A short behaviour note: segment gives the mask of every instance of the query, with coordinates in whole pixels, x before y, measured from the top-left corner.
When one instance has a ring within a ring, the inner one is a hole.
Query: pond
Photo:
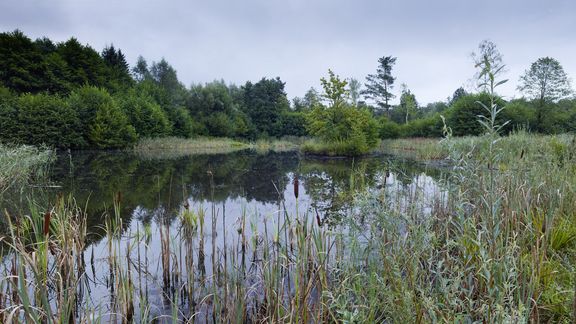
[[[195,312],[209,321],[211,303],[201,296],[211,295],[210,287],[215,275],[230,267],[256,261],[256,253],[247,256],[244,247],[250,239],[266,237],[276,242],[286,220],[308,223],[327,228],[341,226],[347,215],[352,215],[355,194],[362,189],[384,191],[393,203],[401,205],[415,195],[423,196],[422,212],[426,212],[441,192],[438,183],[444,176],[444,169],[384,155],[355,159],[327,159],[305,158],[296,152],[271,152],[263,154],[248,150],[227,154],[193,155],[170,158],[143,157],[129,152],[111,152],[93,151],[61,153],[52,168],[49,180],[23,192],[5,194],[1,205],[12,214],[26,213],[29,209],[27,197],[33,196],[39,206],[53,205],[58,197],[73,197],[86,214],[87,242],[81,256],[88,269],[81,274],[83,290],[81,303],[90,309],[113,313],[118,288],[114,284],[114,270],[109,259],[111,254],[122,256],[124,266],[134,273],[131,280],[136,282],[133,293],[140,295],[135,308],[144,300],[152,317],[173,313],[175,295],[181,300],[178,312],[186,314],[192,304]],[[192,215],[198,233],[187,250],[184,244],[183,215]],[[116,215],[115,225],[121,228],[113,245],[105,225],[110,215]],[[180,288],[185,277],[192,281],[196,291],[191,298],[186,299]],[[4,265],[8,270],[11,261],[5,258]],[[146,244],[131,245],[135,239]]]

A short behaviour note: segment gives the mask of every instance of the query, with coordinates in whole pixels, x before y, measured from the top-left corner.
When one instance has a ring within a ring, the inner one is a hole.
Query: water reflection
[[[405,208],[428,208],[406,204],[415,195],[429,197],[431,202],[438,191],[437,181],[442,177],[442,170],[427,167],[414,161],[398,160],[386,155],[361,159],[307,159],[294,152],[261,154],[249,151],[228,154],[187,156],[173,159],[143,159],[129,153],[111,152],[75,152],[59,156],[53,168],[47,188],[24,192],[12,192],[3,197],[2,207],[17,215],[26,210],[27,202],[23,197],[32,195],[40,206],[47,206],[60,195],[71,195],[86,209],[89,238],[84,261],[91,266],[90,299],[103,300],[115,294],[107,283],[112,282],[110,265],[105,261],[110,253],[110,239],[106,239],[104,227],[106,214],[113,214],[113,198],[121,194],[120,213],[123,237],[118,244],[121,255],[142,256],[148,270],[144,283],[146,288],[140,290],[155,308],[154,314],[170,314],[165,298],[173,294],[177,282],[190,275],[189,282],[198,282],[200,287],[206,286],[226,258],[241,258],[240,265],[257,263],[257,248],[253,248],[254,255],[244,254],[245,238],[263,238],[258,233],[267,236],[279,234],[279,225],[286,215],[319,223],[324,226],[336,226],[352,208],[352,202],[359,189],[377,190],[385,195],[387,202]],[[178,237],[180,223],[176,219],[187,210],[206,210],[206,218],[196,237]],[[149,228],[150,237],[144,246],[138,246],[135,251],[126,251],[127,239],[140,235],[145,227]],[[193,258],[194,267],[190,270],[167,256],[171,254]],[[182,277],[176,278],[166,277],[177,274]],[[295,181],[299,195],[295,195]],[[250,280],[248,267],[246,280]]]
[[[85,205],[88,216],[88,231],[93,234],[101,233],[105,213],[111,211],[113,198],[118,192],[122,194],[122,210],[123,224],[128,225],[134,215],[144,222],[149,222],[159,213],[170,221],[174,219],[185,202],[191,205],[207,205],[213,203],[230,212],[239,212],[243,209],[264,214],[276,211],[282,202],[289,210],[297,205],[292,183],[296,174],[299,178],[300,196],[298,200],[303,213],[308,213],[328,224],[336,224],[347,211],[357,190],[363,188],[379,188],[394,185],[396,191],[409,186],[426,174],[433,187],[441,176],[442,170],[425,166],[413,161],[395,159],[389,156],[382,156],[359,159],[304,159],[295,152],[260,154],[250,151],[243,151],[229,154],[187,156],[175,159],[142,159],[130,153],[116,152],[76,152],[60,155],[52,170],[48,188],[43,190],[36,189],[31,193],[41,206],[50,203],[58,195],[73,195],[81,207]],[[18,214],[27,209],[28,200],[20,198],[27,195],[20,192],[12,192],[3,197],[3,207]]]

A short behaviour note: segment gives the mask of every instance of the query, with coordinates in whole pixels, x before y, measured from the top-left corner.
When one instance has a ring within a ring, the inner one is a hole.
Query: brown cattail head
[[[523,148],[521,151],[520,159],[523,159],[525,151],[524,150]]]
[[[299,196],[299,179],[297,173],[294,178],[293,184],[294,186],[294,195],[297,200]]]
[[[51,212],[49,211],[44,214],[44,221],[43,232],[46,237],[49,233],[49,231],[51,216]]]
[[[317,225],[320,226],[322,225],[322,223],[319,215],[317,210],[315,210],[316,214]]]
[[[121,192],[117,192],[115,198],[115,202],[118,204],[120,204],[122,200],[122,194]]]

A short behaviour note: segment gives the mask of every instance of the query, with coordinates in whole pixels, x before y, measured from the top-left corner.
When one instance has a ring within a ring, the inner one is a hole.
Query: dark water
[[[304,158],[295,152],[261,154],[251,151],[212,155],[194,155],[173,159],[142,159],[129,152],[73,152],[69,154],[60,154],[46,183],[37,183],[35,187],[5,194],[0,205],[15,213],[21,213],[28,209],[27,197],[32,195],[42,205],[53,202],[58,195],[72,195],[80,206],[86,206],[88,216],[88,232],[96,234],[103,223],[103,215],[111,212],[115,195],[121,194],[123,223],[127,225],[135,218],[143,222],[151,222],[159,212],[170,218],[175,218],[185,202],[192,206],[209,207],[213,205],[232,214],[245,210],[249,213],[269,214],[278,211],[280,205],[284,204],[288,210],[295,208],[294,178],[299,178],[299,210],[321,218],[326,223],[338,222],[347,210],[357,189],[391,187],[395,190],[405,190],[417,185],[421,187],[432,186],[441,178],[444,170],[409,160],[403,160],[384,155],[359,159],[328,159]]]
[[[113,152],[74,152],[60,155],[54,165],[48,181],[22,191],[5,194],[0,205],[14,214],[25,213],[28,208],[27,196],[33,195],[39,205],[48,205],[60,195],[72,195],[80,206],[85,206],[88,217],[87,223],[89,242],[85,257],[88,263],[96,260],[89,286],[92,300],[104,299],[110,294],[106,283],[108,272],[106,262],[97,263],[107,255],[104,227],[105,215],[113,213],[113,198],[120,193],[123,231],[128,237],[149,225],[153,234],[147,252],[148,260],[153,267],[148,288],[150,303],[158,308],[155,313],[169,313],[169,309],[163,309],[160,261],[161,245],[158,238],[162,226],[168,226],[175,234],[179,216],[187,205],[193,210],[201,209],[207,211],[206,228],[211,229],[205,247],[206,251],[213,251],[226,245],[225,237],[236,235],[241,218],[246,217],[248,235],[265,231],[264,224],[275,224],[281,212],[306,217],[325,226],[337,226],[350,211],[355,194],[360,189],[372,189],[385,190],[402,205],[402,198],[418,194],[432,197],[438,190],[437,183],[444,171],[412,161],[400,160],[390,156],[381,156],[358,159],[332,159],[328,160],[304,158],[295,152],[259,154],[250,150],[228,154],[187,156],[173,159],[159,159],[141,158],[131,153]],[[298,179],[298,199],[294,183]],[[213,271],[208,264],[207,274]]]

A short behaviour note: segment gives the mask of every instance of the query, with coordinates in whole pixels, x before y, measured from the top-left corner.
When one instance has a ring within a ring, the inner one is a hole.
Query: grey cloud
[[[576,5],[572,0],[541,1],[537,0],[482,1],[458,0],[431,1],[425,0],[391,1],[361,0],[309,0],[281,1],[277,0],[215,1],[152,1],[132,0],[122,1],[34,0],[8,0],[0,3],[0,28],[7,30],[19,28],[33,37],[46,36],[60,41],[73,36],[99,50],[107,44],[113,43],[124,51],[133,63],[139,54],[152,61],[164,57],[176,68],[181,79],[187,85],[221,78],[236,83],[278,76],[286,82],[289,96],[301,96],[311,86],[319,87],[319,79],[330,68],[344,77],[354,77],[361,80],[375,70],[378,56],[393,55],[398,57],[395,73],[399,83],[406,83],[422,103],[444,99],[475,74],[469,56],[482,39],[491,39],[496,42],[508,65],[510,82],[502,91],[507,96],[517,96],[515,89],[518,76],[538,57],[547,55],[558,58],[569,74],[576,77],[576,64],[572,57],[575,49]]]

